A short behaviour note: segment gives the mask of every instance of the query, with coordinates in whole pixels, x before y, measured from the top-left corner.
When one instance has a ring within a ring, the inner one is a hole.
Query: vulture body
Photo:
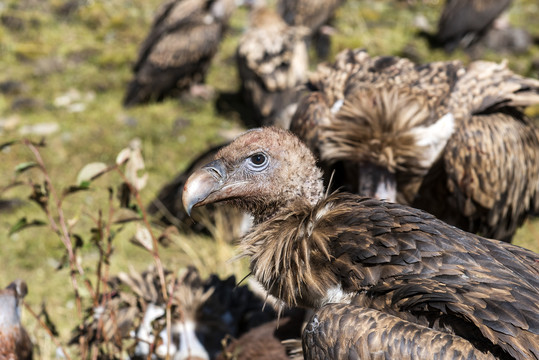
[[[304,26],[310,29],[312,37],[317,53],[320,58],[326,58],[329,52],[330,45],[328,25],[332,18],[336,10],[345,0],[278,0],[277,7],[279,13],[282,17],[289,25],[298,26]]]
[[[321,64],[309,81],[309,92],[300,101],[289,128],[308,145],[319,159],[328,180],[333,172],[332,185],[366,196],[373,196],[421,208],[451,224],[486,237],[509,241],[528,214],[539,211],[539,129],[522,113],[525,106],[539,104],[539,81],[514,74],[505,64],[477,61],[465,67],[458,61],[436,62],[420,65],[400,57],[370,57],[364,50],[346,50],[338,55],[334,64]]]
[[[252,274],[270,294],[280,299],[286,305],[318,309],[330,303],[348,304],[390,315],[405,323],[411,323],[406,338],[418,343],[399,348],[401,358],[412,358],[410,352],[425,344],[448,352],[469,351],[473,347],[488,357],[507,359],[539,359],[539,255],[520,247],[468,233],[447,224],[419,209],[344,192],[327,195],[323,185],[322,174],[311,151],[296,137],[288,131],[276,128],[263,128],[249,131],[218,152],[215,160],[191,175],[184,188],[183,203],[189,213],[193,207],[221,201],[225,201],[253,215],[255,226],[243,239],[241,245],[243,255],[250,257]],[[377,350],[379,340],[367,336],[362,343]],[[350,341],[340,340],[339,344],[353,348],[357,339],[355,335]],[[329,332],[324,340],[327,344],[336,343]],[[389,358],[384,348],[377,356]],[[346,316],[354,317],[355,310],[351,307]],[[337,336],[354,335],[342,330]],[[450,336],[459,337],[458,341],[447,340]],[[431,337],[418,339],[414,334]],[[372,333],[379,333],[380,329],[375,327]],[[400,330],[383,335],[398,334]]]
[[[448,52],[452,52],[461,44],[466,47],[482,38],[488,31],[491,27],[493,23],[511,4],[513,0],[446,0],[445,4],[439,19],[437,34],[434,37],[435,44],[442,47]]]
[[[25,282],[20,280],[16,280],[0,291],[0,359],[5,360],[10,360],[14,359],[21,360],[30,360],[33,356],[33,345],[27,332],[21,323],[21,305],[22,299],[27,295],[27,286]]]
[[[211,61],[218,49],[230,16],[235,7],[234,0],[168,0],[160,6],[154,19],[152,27],[148,35],[141,45],[138,57],[133,68],[134,78],[128,85],[123,104],[129,106],[155,101],[162,101],[165,97],[174,96],[196,84],[203,82]]]
[[[295,105],[299,97],[299,93],[297,87],[305,81],[308,68],[308,58],[306,45],[304,39],[309,33],[309,28],[291,26],[287,25],[279,15],[269,8],[263,7],[257,7],[252,10],[250,17],[250,27],[241,38],[236,52],[236,56],[242,87],[241,91],[246,103],[253,109],[254,115],[259,125],[277,125],[287,129],[291,117],[295,110]]]

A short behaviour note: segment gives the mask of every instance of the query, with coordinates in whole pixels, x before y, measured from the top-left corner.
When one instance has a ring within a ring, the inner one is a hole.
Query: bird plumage
[[[492,24],[511,4],[513,0],[446,0],[445,4],[439,19],[437,32],[434,37],[438,46],[442,46],[448,52],[453,52],[462,42],[465,47],[476,41],[483,36],[488,31]]]
[[[27,284],[23,281],[18,279],[14,281],[5,288],[0,291],[0,359],[5,360],[10,360],[14,359],[21,360],[28,360],[33,358],[33,345],[29,336],[25,329],[21,323],[21,311],[22,301],[28,291]]]
[[[482,61],[473,62],[466,67],[457,61],[437,62],[419,65],[400,57],[370,57],[364,50],[345,50],[337,56],[335,64],[321,64],[309,82],[310,92],[300,101],[290,127],[316,154],[327,177],[335,171],[334,185],[367,196],[377,196],[422,208],[459,227],[489,237],[509,241],[528,214],[539,209],[539,131],[523,112],[524,107],[539,103],[539,81],[514,74],[506,65]],[[440,201],[432,201],[433,196]]]
[[[237,339],[231,341],[217,358],[217,360],[247,360],[251,359],[262,360],[291,360],[293,355],[289,354],[290,350],[283,342],[295,341],[301,338],[301,333],[304,321],[305,311],[295,307],[287,316],[282,316],[278,319],[261,325],[252,329]]]
[[[344,303],[384,312],[408,322],[459,336],[480,351],[502,358],[527,359],[539,358],[539,306],[536,300],[539,295],[539,255],[516,246],[467,233],[443,222],[423,211],[402,205],[346,193],[326,195],[314,157],[298,139],[289,132],[272,127],[247,132],[219,152],[216,160],[191,175],[185,186],[183,200],[188,212],[193,207],[223,200],[252,213],[255,218],[255,227],[241,242],[242,255],[250,257],[252,275],[272,294],[288,305],[297,305],[317,309],[329,303]]]
[[[451,360],[478,359],[476,360],[496,359],[493,355],[484,353],[473,347],[470,343],[455,335],[405,321],[395,316],[375,310],[347,304],[328,304],[321,308],[313,317],[308,324],[303,334],[305,358],[310,359],[343,359],[347,358],[376,359],[383,355],[387,358],[396,360],[433,358]]]
[[[308,28],[315,43],[317,52],[319,57],[323,58],[327,57],[329,50],[329,34],[323,30],[329,23],[332,19],[336,10],[345,0],[279,0],[277,3],[277,10],[288,25],[299,26],[304,26]]]
[[[151,30],[141,45],[137,59],[133,68],[134,78],[128,85],[124,99],[124,107],[154,101],[160,101],[169,96],[180,93],[195,84],[203,82],[211,61],[218,49],[228,23],[228,19],[235,7],[234,0],[172,0],[164,2],[157,11]]]
[[[75,329],[70,345],[83,344],[90,349],[99,349],[101,356],[111,358],[121,355],[127,350],[132,359],[146,359],[150,355],[155,358],[164,359],[168,348],[171,358],[178,360],[192,358],[213,359],[222,351],[222,341],[228,337],[239,337],[244,333],[264,323],[272,321],[277,317],[277,313],[269,307],[263,310],[265,301],[245,286],[238,286],[234,275],[222,280],[215,274],[203,280],[195,267],[185,268],[178,277],[168,270],[164,270],[166,290],[170,297],[166,299],[157,269],[153,266],[141,273],[131,269],[129,273],[122,272],[110,279],[107,292],[102,295],[98,305],[87,309],[85,323]],[[166,325],[166,311],[167,303],[171,304],[171,324],[170,329],[171,339],[169,343]]]
[[[294,105],[299,97],[298,86],[304,82],[308,68],[307,48],[304,39],[309,33],[309,29],[305,27],[288,26],[281,17],[271,9],[264,7],[256,7],[251,10],[250,19],[250,26],[240,39],[236,53],[239,73],[242,85],[242,93],[245,100],[254,111],[257,122],[261,125],[277,124],[283,128],[287,128],[292,114],[295,109]]]

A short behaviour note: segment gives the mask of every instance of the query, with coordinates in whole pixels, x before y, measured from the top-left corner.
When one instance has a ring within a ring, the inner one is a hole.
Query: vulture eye
[[[250,167],[257,170],[261,170],[266,167],[268,163],[267,158],[264,154],[260,153],[259,153],[252,155],[249,159]]]

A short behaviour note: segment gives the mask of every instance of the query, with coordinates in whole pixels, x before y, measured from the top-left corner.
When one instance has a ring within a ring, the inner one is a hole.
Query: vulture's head
[[[26,283],[24,281],[17,279],[10,284],[4,289],[0,291],[0,329],[11,326],[20,324],[21,307],[20,307],[22,299],[25,297],[28,291]]]
[[[223,201],[229,201],[239,208],[252,214],[257,222],[270,218],[282,207],[298,200],[307,201],[314,205],[323,195],[322,171],[316,167],[314,157],[308,148],[295,136],[288,131],[271,127],[250,130],[237,138],[229,145],[221,149],[216,155],[216,159],[192,174],[185,185],[182,198],[186,210],[189,214],[193,207]]]
[[[403,87],[365,88],[359,87],[355,89],[349,89],[345,100],[337,106],[333,105],[332,110],[334,114],[331,121],[321,122],[320,157],[324,163],[334,164],[339,163],[345,164],[350,179],[356,178],[357,184],[352,184],[352,191],[357,191],[360,195],[385,199],[393,202],[397,202],[397,193],[408,193],[407,187],[418,187],[422,179],[440,156],[455,127],[453,115],[449,114],[439,117],[428,105],[428,95],[419,90]],[[403,198],[398,201],[406,202]]]

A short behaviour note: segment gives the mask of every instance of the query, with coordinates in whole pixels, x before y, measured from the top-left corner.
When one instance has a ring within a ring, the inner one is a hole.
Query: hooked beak
[[[192,173],[188,179],[184,186],[182,197],[182,202],[186,213],[190,216],[193,207],[204,205],[219,200],[218,196],[216,195],[223,185],[226,179],[226,169],[224,163],[220,160],[215,160]]]

